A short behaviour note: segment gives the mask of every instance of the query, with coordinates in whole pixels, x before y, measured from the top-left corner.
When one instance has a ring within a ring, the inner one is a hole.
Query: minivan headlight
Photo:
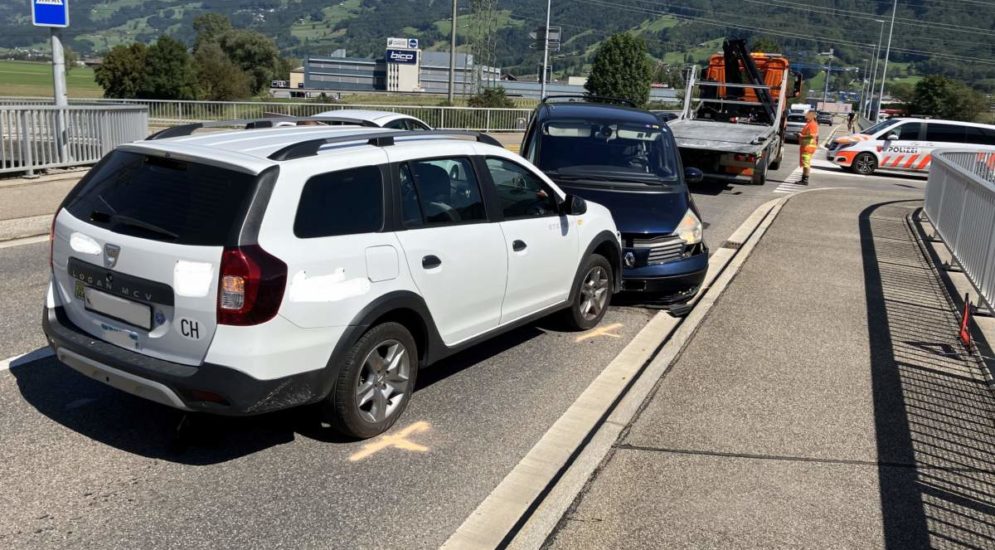
[[[702,240],[703,230],[703,226],[700,220],[690,208],[682,219],[674,233],[688,245],[699,244]]]

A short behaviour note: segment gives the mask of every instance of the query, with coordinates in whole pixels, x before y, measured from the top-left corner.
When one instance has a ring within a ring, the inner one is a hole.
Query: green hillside
[[[646,39],[652,56],[665,63],[679,64],[689,60],[700,61],[715,49],[723,37],[768,38],[777,41],[793,60],[816,65],[819,53],[834,49],[839,64],[864,67],[882,29],[874,18],[890,18],[891,0],[815,0],[805,3],[776,0],[743,0],[738,3],[716,0],[685,0],[679,3],[649,2],[642,0],[576,0],[553,3],[552,23],[563,28],[564,45],[551,61],[558,74],[581,74],[589,66],[591,51],[610,33],[632,30]],[[228,16],[236,27],[256,29],[272,37],[287,56],[301,57],[345,48],[351,55],[367,56],[381,53],[387,36],[418,37],[427,49],[447,49],[451,3],[445,0],[238,0],[75,0],[71,5],[72,26],[64,33],[72,47],[83,54],[98,54],[117,44],[133,41],[151,41],[164,32],[189,43],[193,40],[192,18],[212,10]],[[942,74],[968,81],[980,88],[995,92],[995,10],[979,8],[979,2],[920,1],[900,3],[891,54],[896,67],[905,66],[899,77],[913,80],[925,74]],[[532,0],[460,0],[460,49],[474,53],[481,62],[499,65],[513,73],[534,74],[540,55],[527,34],[545,21],[545,3]],[[1,2],[0,7],[0,50],[45,47],[46,30],[30,27],[28,4],[21,2]],[[819,70],[813,67],[806,76],[810,78]]]

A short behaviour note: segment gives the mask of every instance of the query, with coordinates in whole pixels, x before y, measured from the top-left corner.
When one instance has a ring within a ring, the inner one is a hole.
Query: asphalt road
[[[0,374],[0,519],[0,547],[17,548],[98,546],[107,548],[158,547],[437,547],[453,532],[654,313],[654,309],[637,305],[613,308],[602,323],[608,334],[597,336],[563,332],[549,319],[494,339],[423,372],[414,399],[391,436],[367,442],[342,442],[321,426],[310,408],[245,419],[190,417],[177,436],[183,414],[124,394],[83,377],[49,358],[18,364]],[[0,249],[0,359],[36,350],[45,343],[39,327],[48,266],[47,243]],[[783,186],[793,172],[798,148],[788,145],[783,169],[771,173],[765,187],[706,183],[692,189],[706,224],[705,241],[714,251],[759,204],[793,191]],[[922,179],[878,177],[857,178],[819,170],[811,186],[884,185],[923,187]]]

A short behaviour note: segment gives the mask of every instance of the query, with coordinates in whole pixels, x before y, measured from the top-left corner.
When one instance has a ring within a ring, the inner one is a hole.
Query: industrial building
[[[345,50],[337,50],[329,56],[308,56],[305,60],[303,70],[303,88],[309,91],[382,91],[448,93],[450,61],[449,52],[421,51],[417,39],[389,38],[384,56],[377,59],[348,57]],[[483,85],[500,80],[501,72],[499,68],[475,65],[471,54],[457,53],[455,63],[455,94],[476,94]]]

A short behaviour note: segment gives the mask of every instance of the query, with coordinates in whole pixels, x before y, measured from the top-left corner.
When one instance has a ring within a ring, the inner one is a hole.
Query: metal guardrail
[[[35,170],[93,164],[120,144],[143,139],[148,134],[148,110],[143,106],[121,105],[88,106],[76,104],[61,108],[52,105],[32,104],[13,105],[0,103],[0,173],[25,172],[31,177]]]
[[[995,302],[995,150],[973,151],[940,150],[933,153],[926,190],[925,211],[930,221],[990,310]]]
[[[262,118],[269,116],[312,116],[325,111],[347,109],[386,111],[417,117],[436,129],[460,129],[490,132],[499,131],[524,131],[532,109],[514,108],[491,108],[379,105],[359,105],[335,103],[261,101],[247,102],[195,101],[94,98],[96,99],[69,99],[72,105],[89,104],[105,105],[110,104],[141,105],[148,109],[150,124],[158,126],[166,126],[205,121]],[[20,98],[2,97],[0,105],[8,103],[51,103],[51,98]]]

